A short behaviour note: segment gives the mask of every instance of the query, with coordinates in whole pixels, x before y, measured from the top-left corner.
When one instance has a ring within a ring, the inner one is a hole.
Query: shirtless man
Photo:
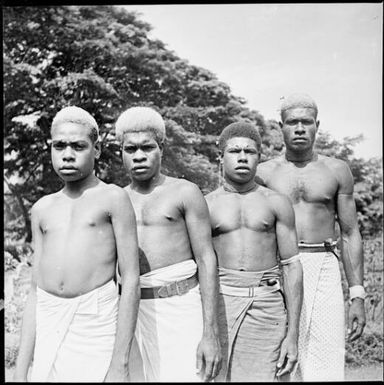
[[[139,267],[136,222],[134,212],[127,193],[120,187],[102,182],[93,173],[94,163],[100,154],[97,123],[89,113],[79,107],[66,107],[55,115],[51,128],[52,142],[51,152],[53,168],[64,183],[63,189],[40,199],[32,208],[32,226],[34,257],[31,288],[24,313],[19,353],[14,376],[15,381],[27,381],[28,368],[33,357],[31,382],[95,382],[127,380],[128,357],[136,323],[139,297]],[[122,288],[119,308],[117,287],[114,281],[117,261],[119,266]]]
[[[268,187],[289,197],[294,207],[301,260],[303,267],[304,290],[303,307],[300,326],[299,349],[299,362],[296,378],[306,381],[344,380],[344,305],[338,261],[334,253],[336,242],[335,223],[336,219],[340,227],[341,237],[341,257],[350,289],[350,300],[348,330],[350,341],[354,340],[361,335],[365,324],[363,276],[363,262],[362,243],[357,222],[355,204],[353,196],[353,179],[350,169],[344,161],[320,155],[313,150],[319,123],[317,119],[317,106],[312,98],[304,94],[293,94],[284,101],[281,108],[281,127],[287,151],[281,156],[261,164],[258,169],[258,174]]]
[[[165,136],[165,126],[162,117],[153,109],[146,107],[133,107],[122,113],[116,123],[116,135],[122,144],[123,161],[132,181],[126,188],[136,213],[139,241],[141,297],[136,335],[143,361],[145,380],[153,382],[162,381],[208,381],[215,377],[220,368],[221,357],[217,326],[217,264],[211,241],[208,210],[203,195],[195,184],[185,180],[166,176],[161,173],[161,160]]]
[[[286,379],[296,362],[299,320],[302,298],[302,271],[298,255],[294,213],[288,198],[256,183],[255,176],[257,165],[260,158],[261,142],[260,136],[255,125],[243,122],[231,123],[224,129],[219,138],[219,146],[224,177],[223,185],[206,196],[209,208],[214,246],[219,262],[220,294],[219,319],[220,337],[225,358],[220,380],[237,382],[274,381],[278,378]],[[283,276],[283,289],[285,302],[280,288],[281,271]],[[277,265],[279,253],[281,266]]]

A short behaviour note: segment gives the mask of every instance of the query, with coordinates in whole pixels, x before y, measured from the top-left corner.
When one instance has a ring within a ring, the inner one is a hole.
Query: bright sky
[[[234,94],[246,98],[249,108],[258,110],[264,117],[278,119],[280,97],[296,92],[306,92],[316,100],[319,108],[320,129],[327,131],[336,139],[364,134],[365,141],[356,146],[356,155],[366,158],[382,155],[382,90],[383,4],[353,3],[331,4],[234,4],[140,5],[124,6],[128,10],[141,12],[141,18],[153,26],[150,37],[161,40],[180,57],[188,60],[191,64],[203,67],[216,74],[218,79],[228,84]]]

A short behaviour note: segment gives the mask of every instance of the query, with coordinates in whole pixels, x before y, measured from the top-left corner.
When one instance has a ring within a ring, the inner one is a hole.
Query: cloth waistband
[[[195,261],[191,259],[163,267],[146,273],[140,276],[140,286],[143,288],[148,288],[152,287],[163,286],[173,282],[183,280],[188,278],[194,275],[197,271],[197,265]]]
[[[279,281],[281,274],[280,269],[278,265],[277,265],[269,269],[261,271],[242,271],[220,267],[218,268],[219,278],[220,284],[229,286],[242,288],[247,287],[255,287],[260,286],[262,282],[273,281]]]
[[[272,293],[280,290],[281,286],[279,281],[275,281],[273,284],[246,287],[239,287],[221,284],[219,288],[220,293],[225,295],[241,297],[259,297],[269,293]]]
[[[84,294],[78,295],[80,296],[70,297],[61,297],[50,293],[43,289],[38,286],[36,288],[38,295],[43,296],[50,299],[62,302],[68,302],[81,300],[84,298],[86,298],[95,294],[95,292],[107,292],[110,290],[116,290],[117,293],[117,287],[115,282],[113,279],[98,287]]]

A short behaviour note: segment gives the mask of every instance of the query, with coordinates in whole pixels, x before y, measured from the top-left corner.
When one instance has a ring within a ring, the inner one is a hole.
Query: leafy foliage
[[[280,154],[284,147],[281,133],[277,121],[267,120],[258,112],[247,107],[245,99],[233,95],[229,87],[208,70],[191,64],[166,48],[163,42],[148,37],[151,27],[135,13],[116,6],[58,6],[52,7],[4,7],[3,63],[4,83],[4,160],[6,191],[7,228],[30,241],[29,209],[40,197],[58,190],[62,185],[51,167],[49,146],[50,124],[56,112],[66,105],[79,105],[94,115],[100,127],[102,142],[102,154],[96,166],[96,172],[105,182],[125,185],[130,181],[122,166],[120,147],[115,139],[113,123],[122,110],[135,105],[148,105],[158,110],[166,120],[168,138],[164,154],[163,169],[167,174],[188,179],[198,184],[204,193],[213,190],[219,183],[216,140],[223,127],[237,120],[245,120],[257,124],[263,139],[262,161]],[[380,227],[382,219],[382,194],[380,161],[366,161],[353,158],[353,147],[362,137],[345,138],[343,142],[336,141],[328,134],[320,134],[316,145],[324,154],[341,158],[349,163],[357,183],[356,196],[360,226],[365,234],[374,234]],[[9,218],[9,212],[18,212],[16,218]]]

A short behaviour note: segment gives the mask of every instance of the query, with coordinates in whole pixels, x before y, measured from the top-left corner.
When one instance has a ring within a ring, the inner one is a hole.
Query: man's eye
[[[125,148],[124,146],[124,151],[128,153],[134,153],[136,149],[134,148],[136,147],[132,147],[126,146]]]
[[[65,148],[64,144],[60,143],[56,143],[51,146],[57,150],[61,150]]]
[[[149,146],[149,145],[147,146],[143,146],[142,149],[144,152],[148,152],[152,151],[155,147],[153,146]]]
[[[76,144],[73,146],[76,151],[80,151],[84,149],[85,147],[85,146],[80,144]]]

